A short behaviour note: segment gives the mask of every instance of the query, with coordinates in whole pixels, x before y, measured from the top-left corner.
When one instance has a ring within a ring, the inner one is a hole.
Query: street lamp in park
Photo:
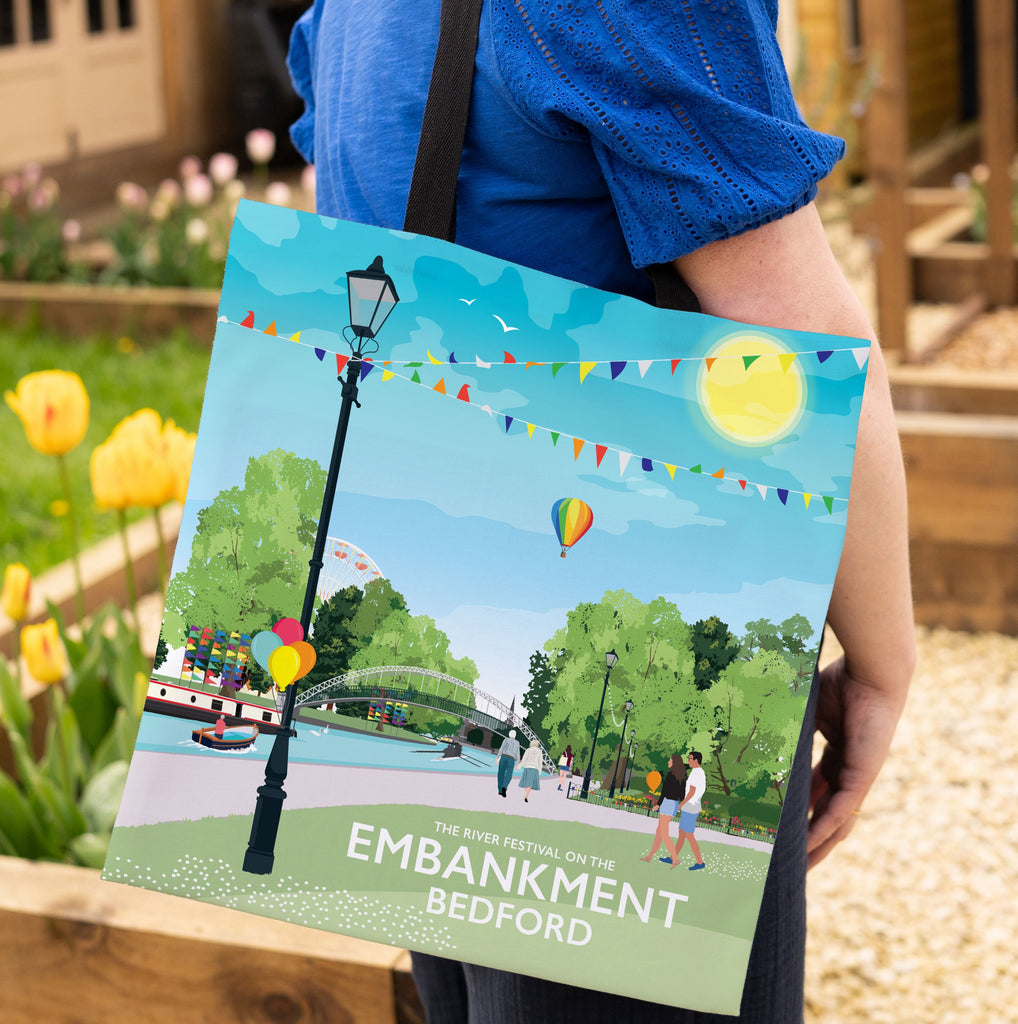
[[[580,794],[581,799],[587,799],[588,797],[595,749],[603,711],[603,707],[609,681],[610,671],[618,661],[618,657],[614,649],[606,653],[606,670],[602,695],[593,738],[591,752]]]
[[[630,775],[635,765],[635,757],[639,744],[635,742],[632,742],[631,747],[631,751],[629,761],[629,766],[627,770],[629,771]],[[626,788],[628,789],[628,784]]]
[[[345,380],[341,368],[337,379],[342,383],[340,411],[313,550],[300,620],[304,635],[308,635],[323,558],[350,416],[353,406],[359,407],[358,389],[363,363],[379,349],[376,335],[399,300],[391,278],[384,271],[382,257],[378,255],[367,269],[346,272],[350,321],[342,335],[352,352],[345,365]],[[281,718],[266,765],[264,784],[259,787],[250,837],[243,865],[245,871],[256,874],[271,874],[274,861],[274,849],[285,793],[282,787],[288,771],[288,752],[296,700],[296,685],[286,687]]]
[[[625,733],[629,715],[635,706],[632,700],[627,698],[625,705],[625,709],[626,713],[623,724],[613,773],[612,784],[610,789],[609,798],[614,798],[616,786],[618,782],[618,770],[622,752],[622,746],[625,739]]]

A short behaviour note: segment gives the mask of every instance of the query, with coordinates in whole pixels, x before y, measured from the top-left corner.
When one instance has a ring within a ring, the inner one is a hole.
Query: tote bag
[[[413,231],[390,231],[243,201],[233,227],[196,451],[141,728],[103,878],[394,945],[688,1008],[737,1014],[760,900],[844,537],[856,429],[869,351],[866,341],[751,326],[649,304],[556,278]],[[667,832],[694,835],[704,868],[685,842],[672,866],[667,842],[646,859],[669,803],[668,761],[694,753],[701,755],[704,789]],[[683,984],[647,965],[682,954]],[[448,188],[436,220],[452,223]]]

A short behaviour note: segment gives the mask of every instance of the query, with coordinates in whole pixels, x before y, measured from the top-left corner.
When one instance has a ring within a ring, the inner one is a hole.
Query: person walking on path
[[[669,862],[674,866],[677,862],[677,849],[669,834],[669,826],[685,793],[686,781],[686,772],[680,755],[676,754],[669,758],[668,763],[669,770],[662,783],[660,799],[656,805],[659,809],[658,823],[650,852],[641,859],[648,862],[652,861],[663,842],[671,858]]]
[[[525,789],[524,801],[528,802],[531,791],[540,789],[540,773],[543,761],[541,748],[538,739],[533,739],[523,756],[521,762],[522,773],[519,782],[519,787]]]
[[[516,762],[520,757],[520,746],[516,738],[516,729],[511,729],[508,736],[504,739],[498,751],[497,784],[499,794],[503,797],[507,797],[507,789],[512,777]]]
[[[685,795],[679,806],[680,822],[678,839],[673,856],[672,865],[673,870],[678,864],[678,853],[687,839],[695,856],[695,863],[688,870],[699,870],[705,867],[698,843],[694,836],[696,821],[702,807],[702,799],[706,786],[705,774],[701,766],[702,754],[693,750],[688,756],[690,771],[685,786]]]
[[[563,783],[567,780],[572,767],[573,756],[571,745],[567,745],[560,757],[558,764],[559,770],[559,781],[558,790],[562,790]]]

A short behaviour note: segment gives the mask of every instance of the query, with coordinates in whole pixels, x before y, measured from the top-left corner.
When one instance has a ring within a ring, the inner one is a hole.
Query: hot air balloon
[[[591,508],[582,500],[575,498],[563,498],[555,502],[551,511],[551,517],[561,548],[561,557],[565,557],[568,549],[584,536],[593,523],[593,514]]]
[[[384,575],[371,557],[354,545],[342,539],[328,537],[323,557],[323,566],[319,578],[317,594],[323,602],[328,601],[338,590],[352,584],[363,590],[367,583]]]

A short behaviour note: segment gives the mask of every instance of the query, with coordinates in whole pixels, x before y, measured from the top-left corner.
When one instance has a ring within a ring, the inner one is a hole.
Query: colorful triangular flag
[[[599,467],[603,458],[607,451],[607,446],[599,444],[595,444],[596,460],[596,466]]]
[[[627,365],[627,361],[613,361],[610,363],[611,379],[614,380],[620,375]]]
[[[787,489],[777,488],[776,492],[780,501],[781,501],[782,505],[786,505],[789,492]]]
[[[253,311],[249,311],[246,317],[241,321],[240,326],[250,328],[254,328],[254,315]]]
[[[595,362],[580,362],[580,382],[582,383],[587,375],[596,367],[597,363]]]
[[[574,461],[577,459],[580,452],[585,444],[585,442],[578,438],[573,438],[574,457]]]

